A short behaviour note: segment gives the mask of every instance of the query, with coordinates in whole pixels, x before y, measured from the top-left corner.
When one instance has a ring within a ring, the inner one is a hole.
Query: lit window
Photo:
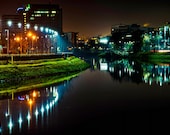
[[[39,14],[48,14],[50,12],[48,11],[34,11],[34,13]]]
[[[34,20],[34,17],[30,17],[30,20]]]
[[[57,12],[55,11],[50,12],[53,14],[54,14]]]
[[[51,14],[51,17],[54,17],[55,15],[56,14]]]
[[[35,14],[35,17],[41,17],[41,14]]]

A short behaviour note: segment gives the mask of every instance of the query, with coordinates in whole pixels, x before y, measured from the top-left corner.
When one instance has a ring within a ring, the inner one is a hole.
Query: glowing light
[[[49,108],[49,104],[47,102],[46,109],[47,114],[48,116]]]
[[[42,114],[44,111],[44,107],[42,105],[41,110]]]
[[[38,110],[36,109],[35,114],[37,117],[38,113]]]
[[[40,27],[40,31],[43,32],[44,31],[44,27]]]
[[[9,115],[8,111],[7,113],[6,111],[5,116],[8,117]]]
[[[49,29],[47,28],[45,28],[45,32],[48,33]]]
[[[12,21],[9,20],[7,23],[7,24],[10,28],[12,25]]]
[[[54,99],[52,102],[52,105],[56,104],[55,103]]]
[[[34,27],[35,31],[39,30],[38,29],[38,26],[36,24]]]
[[[30,98],[30,100],[28,100],[28,102],[31,106],[33,103],[33,102]]]
[[[49,105],[47,103],[46,107],[47,111],[49,109]]]
[[[29,29],[30,28],[30,24],[26,24],[26,28]]]
[[[11,130],[13,126],[13,125],[11,118],[8,125],[9,129],[10,130]]]
[[[17,7],[17,11],[25,9],[23,7],[19,7],[18,9]]]
[[[20,23],[18,23],[18,28],[21,28],[22,24]]]
[[[25,11],[29,11],[31,7],[29,3],[25,9]]]
[[[25,97],[19,96],[18,95],[18,100],[22,100],[21,101],[25,100]]]
[[[98,41],[101,43],[106,44],[108,43],[108,39],[106,38],[102,38]]]
[[[104,70],[103,71],[105,70],[105,72],[108,68],[108,64],[106,63],[100,63],[100,70]]]
[[[19,123],[21,124],[23,121],[21,117],[21,115],[18,120]]]
[[[143,24],[144,27],[147,27],[151,24],[148,23]]]
[[[119,72],[119,77],[121,77],[121,73],[122,74],[120,69]]]
[[[58,36],[58,32],[56,30],[54,33],[55,36]]]
[[[53,105],[52,101],[51,103],[50,101],[50,107],[54,106]]]
[[[31,116],[29,112],[28,111],[27,120],[30,120],[31,118]]]
[[[35,91],[33,91],[33,97],[36,97],[37,95]]]

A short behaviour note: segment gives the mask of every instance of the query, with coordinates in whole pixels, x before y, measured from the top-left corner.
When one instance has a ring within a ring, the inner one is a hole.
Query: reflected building
[[[154,83],[158,84],[158,85],[162,86],[162,85],[170,82],[170,65],[168,64],[160,64],[158,65],[143,65],[143,69],[144,73],[143,75],[143,79],[145,83],[149,83],[150,85]]]
[[[141,64],[134,61],[130,61],[126,59],[123,59],[109,62],[104,59],[100,59],[99,62],[93,60],[93,67],[97,67],[98,68],[93,68],[93,70],[99,69],[101,71],[110,73],[113,79],[121,81],[130,81],[138,83],[136,84],[142,83],[146,83],[150,85],[155,84],[161,86],[168,84],[169,84],[170,80],[170,65],[168,64]]]

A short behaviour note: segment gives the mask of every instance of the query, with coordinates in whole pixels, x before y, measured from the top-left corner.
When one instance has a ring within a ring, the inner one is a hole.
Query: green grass
[[[1,79],[0,88],[0,93],[8,93],[12,91],[16,92],[19,91],[33,88],[37,87],[41,87],[44,86],[63,81],[64,80],[69,79],[74,76],[75,76],[82,71],[88,68],[90,66],[86,62],[80,59],[73,56],[72,56],[65,59],[61,58],[51,59],[40,60],[26,61],[22,61],[14,62],[14,64],[0,65],[0,81]]]
[[[156,52],[140,52],[140,53],[133,55],[130,57],[140,62],[144,62],[156,64],[161,63],[170,63],[170,53],[166,53]]]

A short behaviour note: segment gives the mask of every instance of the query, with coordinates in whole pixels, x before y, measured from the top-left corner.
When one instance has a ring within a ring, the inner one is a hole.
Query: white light
[[[8,111],[7,113],[6,111],[5,116],[8,117],[9,115]]]
[[[38,110],[36,110],[35,113],[36,117],[38,114]]]
[[[39,30],[38,29],[38,26],[36,24],[34,27],[35,31]]]
[[[58,36],[58,32],[56,30],[54,33],[55,36]]]
[[[50,101],[50,107],[52,107],[52,103]]]
[[[108,43],[108,39],[107,38],[103,38],[102,39],[101,38],[99,42],[101,43],[106,44]]]
[[[18,23],[18,28],[21,28],[22,24],[20,23]]]
[[[28,112],[27,119],[30,120],[31,118],[31,117],[29,113]]]
[[[27,29],[31,28],[30,27],[30,24],[26,24]]]
[[[49,105],[47,103],[46,107],[47,111],[49,109]]]
[[[44,107],[42,105],[41,110],[42,114],[44,111]]]
[[[12,21],[8,21],[7,24],[10,28],[12,25]]]
[[[8,125],[9,129],[11,130],[13,126],[12,120],[10,118],[10,121]]]
[[[44,31],[44,27],[40,27],[40,31],[43,32]]]
[[[23,121],[21,117],[20,116],[18,121],[21,125],[22,121]]]
[[[45,28],[45,32],[48,33],[49,29],[47,28]]]

